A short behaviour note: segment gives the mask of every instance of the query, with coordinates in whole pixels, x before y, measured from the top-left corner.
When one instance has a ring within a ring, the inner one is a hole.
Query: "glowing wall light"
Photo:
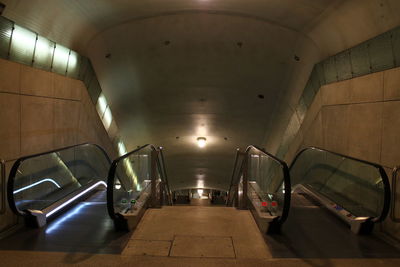
[[[79,74],[79,54],[71,50],[70,53],[68,61],[68,66],[67,73],[69,77],[77,78]]]
[[[125,155],[127,152],[126,148],[123,142],[121,141],[119,141],[118,144],[118,151],[120,156]]]
[[[105,97],[103,93],[101,93],[98,99],[96,106],[96,108],[99,114],[100,118],[103,118],[103,116],[108,105]]]
[[[14,25],[14,29],[12,33],[11,45],[10,50],[10,58],[11,60],[30,65],[32,62],[35,46],[37,34],[33,32],[21,27],[17,25]]]
[[[206,138],[204,137],[198,137],[197,139],[197,143],[200,148],[202,148],[206,146]]]
[[[70,49],[67,48],[58,44],[57,44],[54,52],[53,65],[53,71],[60,74],[65,75],[65,74],[67,70],[68,59],[69,57]]]
[[[55,43],[47,39],[40,36],[38,36],[35,49],[34,60],[33,66],[36,67],[48,70],[52,69],[51,68],[52,60],[55,47]]]
[[[2,34],[3,38],[9,40],[7,39],[11,38],[13,30],[12,31],[12,24],[8,26],[11,26],[9,29],[8,29]]]
[[[76,52],[70,51],[69,57],[68,60],[68,69],[73,69],[77,67],[78,59],[78,54]]]
[[[112,120],[112,115],[111,111],[109,107],[107,107],[104,113],[104,115],[102,119],[104,125],[106,130],[108,130],[111,124]]]

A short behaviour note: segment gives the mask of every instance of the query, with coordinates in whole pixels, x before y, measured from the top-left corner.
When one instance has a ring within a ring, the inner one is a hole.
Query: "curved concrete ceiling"
[[[42,0],[16,1],[8,0],[5,16],[45,36],[88,55],[91,59],[122,135],[129,149],[147,143],[164,146],[167,166],[172,189],[200,187],[228,189],[236,148],[252,144],[269,144],[277,142],[286,114],[290,114],[291,102],[296,103],[314,63],[328,54],[353,45],[400,23],[393,10],[400,10],[399,1],[354,0],[350,1],[312,0],[154,0],[141,1],[121,0],[82,0],[78,1],[56,0]],[[345,24],[374,13],[376,7],[385,8],[388,18],[378,18],[373,26],[356,35],[350,35],[358,30]],[[207,148],[199,149],[195,143],[197,136],[206,136],[208,143]],[[295,55],[300,56],[300,62],[294,59]]]
[[[156,143],[165,147],[166,160],[173,187],[195,187],[201,170],[205,187],[228,187],[230,171],[236,148],[245,146],[252,143],[260,144],[264,138],[269,120],[273,115],[274,105],[288,66],[297,62],[293,59],[295,42],[300,38],[297,32],[276,25],[242,17],[218,14],[196,13],[181,13],[173,15],[153,17],[122,24],[101,33],[91,43],[92,49],[89,54],[93,61],[105,93],[111,104],[112,110],[127,146],[131,148],[144,143]],[[208,142],[207,148],[201,149],[196,146],[196,138],[204,135]],[[112,56],[106,58],[106,53]],[[257,95],[263,95],[263,100]]]
[[[15,0],[2,0],[7,6],[4,15],[16,21],[21,25],[36,31],[49,38],[82,52],[87,46],[91,39],[100,32],[131,20],[184,12],[205,12],[230,14],[234,16],[252,17],[298,31],[309,25],[330,6],[343,0],[248,0],[151,0],[142,1],[122,0],[81,0],[77,1],[57,0],[31,0],[27,1]]]

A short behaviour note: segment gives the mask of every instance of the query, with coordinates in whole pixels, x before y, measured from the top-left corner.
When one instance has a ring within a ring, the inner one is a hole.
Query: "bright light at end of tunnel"
[[[203,189],[198,189],[197,191],[199,195],[202,195],[203,193]]]
[[[200,148],[202,148],[206,146],[206,138],[204,137],[198,137],[197,139],[197,143]]]
[[[204,188],[205,187],[204,182],[203,180],[198,180],[197,183],[197,188]]]

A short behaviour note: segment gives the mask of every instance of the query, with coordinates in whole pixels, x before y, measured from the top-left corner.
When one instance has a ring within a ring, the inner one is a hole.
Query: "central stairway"
[[[198,258],[243,259],[263,259],[272,258],[268,248],[249,210],[240,210],[230,207],[181,206],[165,206],[160,209],[148,209],[130,239],[122,255],[171,257]]]

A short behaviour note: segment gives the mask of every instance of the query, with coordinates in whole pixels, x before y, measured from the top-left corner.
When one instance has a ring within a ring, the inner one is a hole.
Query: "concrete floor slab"
[[[159,240],[172,241],[177,236],[186,236],[231,237],[237,258],[271,258],[271,254],[249,210],[238,210],[235,208],[223,207],[185,206],[167,206],[160,209],[148,209],[132,236],[133,239],[150,240]]]
[[[301,267],[305,266],[353,267],[376,267],[380,266],[385,267],[395,267],[400,266],[400,259],[313,259],[245,259],[211,258],[193,258],[171,257],[155,257],[127,255],[114,255],[75,253],[45,252],[16,251],[0,251],[1,266],[26,266],[30,267],[57,266],[119,266],[132,266],[136,267],[145,266],[155,267],[153,266],[174,267],[178,266],[187,267],[201,267],[205,266],[210,267],[226,267],[234,266],[253,267],[258,266],[263,267],[267,266],[276,267]]]
[[[171,246],[171,242],[169,241],[147,240],[142,240],[130,239],[129,243],[122,253],[124,255],[135,255],[158,256],[168,256],[170,251]]]
[[[204,257],[227,258],[235,258],[235,255],[232,238],[230,237],[201,236],[176,236],[173,242],[171,250],[170,256],[181,257]]]

